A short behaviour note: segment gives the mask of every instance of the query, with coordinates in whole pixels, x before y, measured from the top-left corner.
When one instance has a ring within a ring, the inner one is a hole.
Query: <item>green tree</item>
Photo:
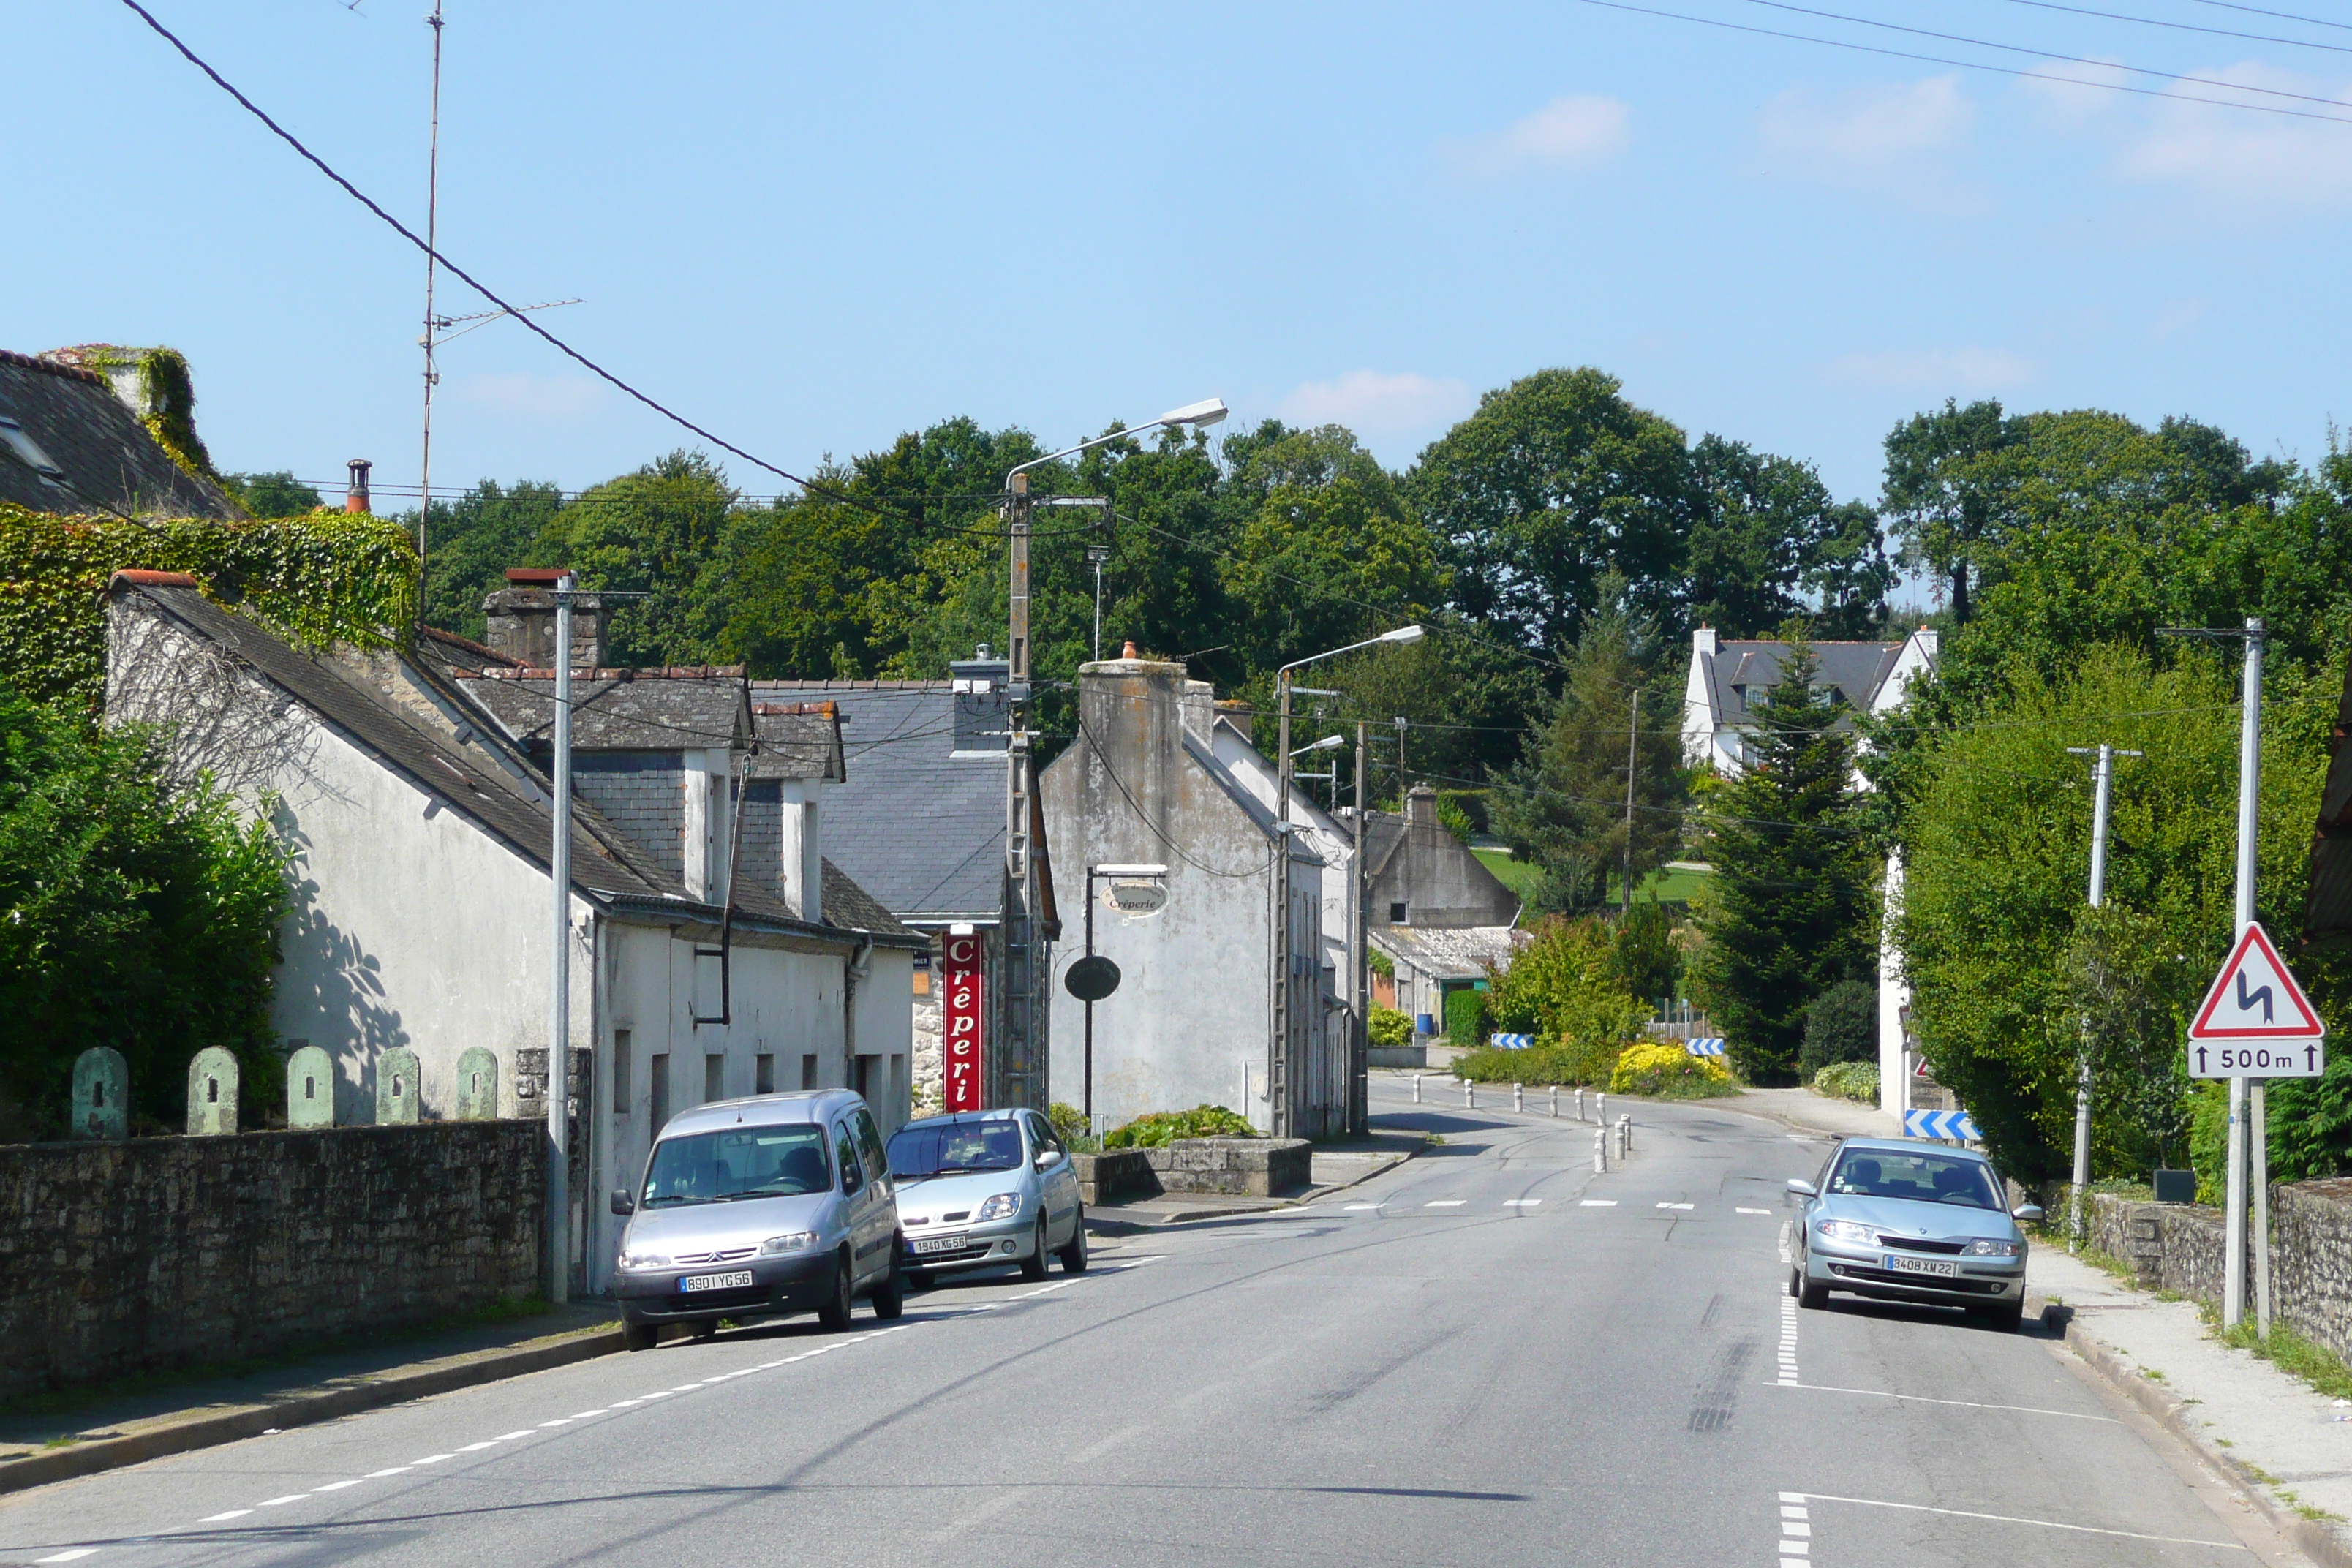
[[[1878,1058],[1878,993],[1875,985],[1857,978],[1836,982],[1814,998],[1806,1012],[1801,1055],[1801,1075],[1808,1083],[1821,1068],[1836,1063],[1874,1061]]]
[[[1674,939],[1674,921],[1664,906],[1653,900],[1634,902],[1619,922],[1615,932],[1612,961],[1615,974],[1630,994],[1645,1001],[1669,999],[1677,995],[1683,970],[1682,954]]]
[[[1913,416],[1891,431],[1885,443],[1886,464],[1882,509],[1900,529],[1910,558],[1948,581],[1955,619],[1965,624],[1971,613],[1970,579],[1980,548],[1999,525],[1999,488],[1983,461],[2014,444],[2020,437],[1996,400],[1979,400],[1963,408],[1948,398],[1944,409]]]
[[[559,488],[551,482],[520,481],[509,488],[486,479],[453,500],[436,500],[425,537],[423,616],[427,625],[478,640],[486,635],[484,603],[489,594],[505,587],[504,571],[513,567],[572,565],[562,549],[563,535],[554,525],[565,504]],[[414,537],[417,514],[412,511],[399,519]]]
[[[1690,458],[1695,505],[1685,556],[1686,616],[1732,637],[1764,637],[1790,618],[1818,612],[1823,636],[1865,637],[1885,612],[1885,595],[1895,580],[1871,508],[1855,503],[1837,504],[1811,465],[1756,451],[1741,443],[1708,434],[1694,447]]]
[[[1864,978],[1874,960],[1873,863],[1863,846],[1851,781],[1852,736],[1837,728],[1844,705],[1811,682],[1818,668],[1809,646],[1793,643],[1775,683],[1753,708],[1754,727],[1741,774],[1713,796],[1710,828],[1716,874],[1696,909],[1706,940],[1698,962],[1696,992],[1723,1030],[1733,1063],[1750,1082],[1788,1082],[1797,1071],[1806,1010],[1817,995],[1841,980]]]
[[[1423,522],[1447,542],[1458,607],[1527,648],[1564,648],[1576,643],[1587,617],[1600,608],[1600,580],[1612,570],[1629,580],[1635,611],[1664,619],[1672,608],[1679,563],[1694,511],[1688,454],[1681,429],[1623,399],[1618,379],[1590,368],[1542,371],[1484,395],[1477,410],[1425,449],[1403,482]]]
[[[221,476],[224,487],[247,515],[257,518],[276,518],[295,516],[318,509],[323,502],[319,490],[298,480],[289,470],[261,473],[233,473]]]
[[[1517,1075],[1530,1082],[1605,1083],[1620,1052],[1633,1039],[1647,1010],[1626,987],[1616,968],[1614,935],[1608,924],[1595,918],[1574,920],[1555,917],[1543,922],[1505,971],[1495,978],[1488,994],[1487,1018],[1493,1030],[1538,1035],[1537,1047],[1525,1052],[1483,1052],[1485,1066],[1465,1058],[1473,1076],[1507,1080]]]
[[[1605,902],[1610,877],[1622,874],[1629,852],[1634,884],[1673,855],[1682,842],[1682,808],[1686,797],[1680,752],[1679,693],[1653,689],[1641,666],[1648,640],[1645,630],[1613,608],[1592,619],[1567,662],[1565,680],[1547,727],[1528,736],[1524,757],[1496,782],[1491,810],[1495,831],[1541,872],[1534,902],[1554,912],[1583,912]],[[1630,825],[1626,807],[1629,748],[1636,773]]]
[[[621,601],[611,619],[611,657],[625,666],[688,665],[713,662],[724,621],[719,601],[727,587],[709,574],[736,497],[719,468],[702,454],[678,450],[635,471],[593,487],[552,517],[533,547],[538,553],[573,569],[583,588],[644,592],[646,599]]]
[[[174,787],[152,736],[138,730],[94,730],[0,687],[0,1139],[54,1138],[65,1131],[74,1059],[89,1046],[111,1046],[128,1059],[132,1113],[142,1126],[174,1130],[184,1115],[187,1060],[205,1047],[224,1046],[240,1058],[248,1115],[272,1106],[269,999],[286,889],[283,854],[266,824],[242,822],[229,800],[205,782]]]

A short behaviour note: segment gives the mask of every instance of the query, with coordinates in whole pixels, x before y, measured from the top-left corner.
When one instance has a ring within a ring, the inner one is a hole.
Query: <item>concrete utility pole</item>
[[[1637,686],[1632,694],[1629,736],[1623,856],[1621,887],[1621,915],[1630,917],[1633,886],[1632,882],[1635,782],[1641,693]]]
[[[2117,756],[2137,757],[2144,754],[2137,751],[2119,751],[2105,742],[2095,748],[2068,747],[2070,754],[2095,755],[2095,810],[2090,863],[2088,903],[2094,910],[2103,906],[2109,824],[2113,759]],[[2070,1252],[2078,1247],[2083,1228],[2083,1192],[2090,1181],[2093,1073],[2088,1021],[2086,1017],[2078,1071],[2070,1230]]]
[[[1099,662],[1101,658],[1101,632],[1104,567],[1111,553],[1108,545],[1094,544],[1087,547],[1087,557],[1094,571],[1094,618],[1092,646],[1094,661]]]
[[[1350,1043],[1349,1132],[1357,1137],[1368,1135],[1369,967],[1368,903],[1370,889],[1369,836],[1370,817],[1366,803],[1369,755],[1369,725],[1359,720],[1355,750],[1355,791],[1357,812],[1357,846],[1351,867],[1349,939],[1352,1028]]]
[[[2228,1249],[2223,1315],[2225,1327],[2242,1321],[2245,1292],[2247,1163],[2252,1162],[2258,1329],[2266,1336],[2270,1321],[2265,1082],[2241,1077],[2230,1079],[2229,1206],[2225,1234]],[[2261,617],[2245,620],[2234,935],[2241,938],[2255,920],[2260,779],[2260,717],[2265,626]],[[2249,1149],[2249,1089],[2251,1093],[2251,1145]]]
[[[551,1017],[545,1093],[550,1153],[547,1185],[548,1300],[558,1304],[567,1300],[571,1251],[568,1177],[570,879],[570,831],[572,781],[572,649],[573,575],[567,572],[556,584],[554,700],[552,728],[551,877],[552,885]]]

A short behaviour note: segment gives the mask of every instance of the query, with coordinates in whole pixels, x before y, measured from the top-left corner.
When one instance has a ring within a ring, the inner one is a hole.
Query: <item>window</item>
[[[633,1096],[632,1073],[632,1030],[617,1029],[614,1033],[612,1094],[612,1109],[615,1115],[625,1116],[629,1111]]]
[[[53,481],[62,477],[63,470],[57,465],[14,417],[0,416],[0,445],[5,445],[22,461],[45,479]]]
[[[817,1058],[814,1054],[806,1054],[801,1058],[801,1087],[804,1091],[818,1088]]]
[[[647,1209],[714,1202],[751,1195],[811,1195],[829,1189],[832,1176],[825,1164],[824,1130],[804,1125],[740,1128],[665,1140],[657,1144],[646,1183],[645,1205]]]
[[[1407,920],[1407,903],[1403,901],[1391,901],[1389,906],[1389,924],[1404,924]]]
[[[862,1190],[865,1184],[860,1169],[854,1139],[845,1123],[835,1128],[835,1158],[840,1169],[841,1189],[845,1194],[854,1194]]]
[[[867,1169],[877,1177],[889,1174],[887,1154],[875,1122],[869,1112],[861,1109],[854,1117],[859,1144]]]
[[[650,1121],[651,1128],[656,1134],[670,1118],[670,1091],[669,1058],[667,1054],[655,1054],[649,1059],[650,1088],[652,1100]]]
[[[725,1099],[725,1058],[723,1054],[706,1054],[703,1100],[707,1102]]]
[[[755,1094],[765,1095],[775,1092],[774,1063],[776,1059],[772,1054],[762,1053],[755,1056]]]
[[[1025,1117],[1029,1124],[1034,1152],[1039,1154],[1061,1150],[1061,1146],[1048,1119],[1032,1112]]]
[[[862,1098],[870,1098],[869,1089],[872,1065],[877,1058],[873,1056],[861,1054],[854,1058],[854,1089]]]

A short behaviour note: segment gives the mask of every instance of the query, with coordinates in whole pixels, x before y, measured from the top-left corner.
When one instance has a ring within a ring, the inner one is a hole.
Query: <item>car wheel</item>
[[[1828,1286],[1812,1281],[1801,1262],[1798,1267],[1798,1300],[1801,1308],[1807,1310],[1822,1310],[1827,1306],[1830,1293]]]
[[[898,1239],[893,1237],[890,1266],[883,1280],[871,1293],[870,1300],[876,1317],[886,1321],[898,1319],[903,1311],[905,1294],[905,1280]]]
[[[1801,1298],[1801,1290],[1802,1269],[1800,1266],[1791,1264],[1786,1285],[1786,1293],[1792,1298]]]
[[[1087,1268],[1087,1241],[1084,1225],[1083,1205],[1079,1206],[1076,1215],[1071,1239],[1057,1254],[1066,1274],[1082,1274]]]
[[[1969,1316],[1996,1331],[2014,1333],[2021,1330],[2023,1318],[2022,1300],[1984,1308],[1968,1308]]]
[[[1022,1259],[1020,1266],[1022,1276],[1028,1280],[1042,1280],[1047,1278],[1050,1255],[1047,1247],[1047,1228],[1045,1215],[1041,1213],[1036,1227],[1032,1255]]]
[[[651,1323],[639,1323],[625,1321],[623,1324],[624,1347],[628,1352],[641,1352],[655,1349],[658,1342],[658,1327]]]
[[[845,1248],[837,1258],[832,1298],[818,1309],[820,1323],[828,1331],[840,1331],[848,1329],[851,1324],[853,1300],[853,1279],[851,1260]]]

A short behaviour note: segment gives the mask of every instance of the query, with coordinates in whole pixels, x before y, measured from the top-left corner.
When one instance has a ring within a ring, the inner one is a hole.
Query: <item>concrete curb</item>
[[[18,1490],[258,1436],[271,1430],[314,1424],[372,1409],[587,1360],[624,1350],[618,1325],[551,1342],[489,1352],[453,1363],[391,1375],[268,1404],[239,1407],[160,1426],[154,1430],[67,1446],[0,1463],[0,1494]]]
[[[2031,1313],[2038,1309],[2045,1326],[2055,1328],[2067,1347],[2115,1390],[2189,1447],[2238,1489],[2280,1532],[2321,1568],[2352,1568],[2352,1545],[2324,1521],[2309,1520],[2270,1495],[2267,1488],[2228,1451],[2219,1447],[2189,1420],[2184,1402],[2126,1365],[2115,1352],[2087,1334],[2076,1335],[2071,1331],[2073,1310],[2030,1291],[2024,1303]]]

